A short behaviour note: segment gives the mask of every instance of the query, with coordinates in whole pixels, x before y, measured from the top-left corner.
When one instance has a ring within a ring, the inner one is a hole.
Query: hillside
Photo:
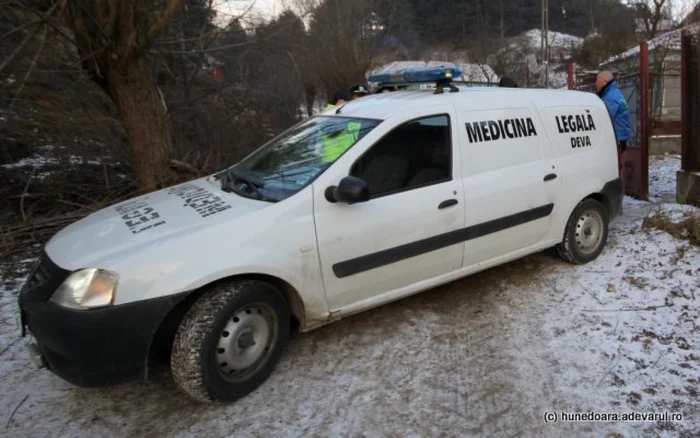
[[[544,81],[545,77],[544,73],[545,65],[541,59],[541,37],[542,33],[540,29],[532,29],[508,40],[507,46],[488,58],[491,65],[499,66],[518,82],[524,85],[529,81],[530,86],[545,86]],[[552,88],[563,88],[567,86],[567,63],[583,45],[584,38],[560,32],[550,31],[547,37],[549,45],[549,81],[548,86]]]

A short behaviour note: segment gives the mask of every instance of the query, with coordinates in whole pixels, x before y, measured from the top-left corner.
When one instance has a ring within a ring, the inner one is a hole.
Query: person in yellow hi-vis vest
[[[323,110],[328,110],[336,108],[338,106],[345,104],[349,99],[346,93],[342,91],[336,91],[333,95],[331,100],[326,106]]]
[[[358,140],[361,127],[361,123],[357,122],[349,122],[343,130],[334,134],[323,136],[324,149],[323,160],[326,163],[332,163],[348,149],[354,145]]]

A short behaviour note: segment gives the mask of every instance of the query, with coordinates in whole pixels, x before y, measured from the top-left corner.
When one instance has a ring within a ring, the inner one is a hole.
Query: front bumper
[[[38,349],[48,369],[65,380],[79,386],[105,386],[123,382],[144,376],[151,342],[160,324],[168,313],[185,295],[181,294],[98,309],[81,311],[64,308],[50,301],[51,294],[70,273],[54,265],[45,254],[38,272],[44,271],[40,282],[34,281],[34,273],[19,296],[22,326],[27,328],[36,340]]]

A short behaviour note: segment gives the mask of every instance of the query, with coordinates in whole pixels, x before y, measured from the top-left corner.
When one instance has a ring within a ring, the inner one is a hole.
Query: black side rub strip
[[[343,278],[420,255],[462,242],[474,239],[543,218],[551,214],[555,204],[546,205],[497,219],[406,244],[334,264],[333,271],[338,278]]]

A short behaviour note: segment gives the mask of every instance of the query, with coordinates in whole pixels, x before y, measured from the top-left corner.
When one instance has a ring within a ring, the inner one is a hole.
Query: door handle
[[[444,201],[439,204],[438,209],[442,209],[450,207],[459,203],[457,199],[450,199]]]
[[[553,173],[545,176],[544,179],[545,182],[556,179],[557,177],[557,175]]]

